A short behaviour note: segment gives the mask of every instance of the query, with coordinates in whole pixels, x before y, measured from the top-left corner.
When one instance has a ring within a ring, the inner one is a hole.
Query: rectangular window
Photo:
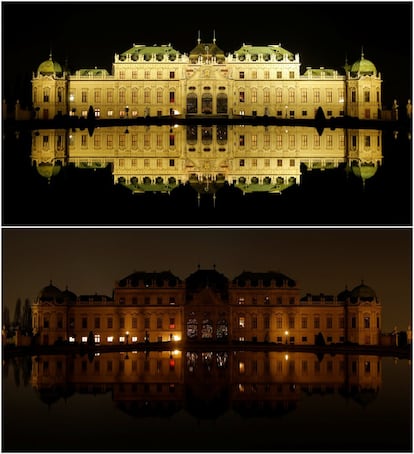
[[[145,329],[149,329],[150,327],[150,318],[146,317],[145,319],[144,317],[144,327]]]
[[[264,161],[264,167],[270,167],[270,159],[266,158]]]
[[[365,316],[364,319],[364,328],[370,328],[370,318],[369,316]]]
[[[150,78],[150,71],[148,70],[147,69],[144,73],[144,79],[149,80]]]
[[[314,89],[313,95],[314,99],[313,98],[314,103],[320,103],[320,90],[318,89]]]
[[[137,327],[137,317],[132,317],[131,322],[131,327],[134,329],[138,328]]]
[[[294,79],[295,75],[294,71],[289,71],[289,77],[290,79]]]
[[[368,91],[364,91],[364,102],[370,102],[370,92]]]
[[[264,73],[264,78],[265,80],[269,80],[270,78],[270,72],[267,70],[265,70]]]
[[[170,79],[174,79],[175,77],[175,72],[174,71],[170,71],[169,76]]]
[[[245,165],[245,160],[244,159],[240,159],[239,164],[240,167],[244,167]]]
[[[94,325],[95,329],[99,329],[100,327],[100,319],[99,317],[95,317],[94,321]]]
[[[113,327],[113,319],[112,317],[108,317],[107,322],[107,327],[108,329],[112,329]]]
[[[255,317],[252,317],[252,329],[257,329],[257,317],[253,316]]]
[[[150,94],[150,90],[148,89],[147,88],[144,92],[144,103],[149,104],[150,102],[151,97]]]
[[[301,327],[302,329],[306,329],[307,327],[307,317],[302,317],[301,322]]]
[[[332,317],[327,317],[326,322],[327,329],[331,329],[333,326],[333,322]]]
[[[239,319],[239,328],[245,328],[245,318],[244,316],[240,316]]]
[[[278,329],[282,329],[282,317],[278,316],[276,319],[276,328]]]
[[[288,319],[288,327],[292,329],[295,327],[295,321],[294,316],[289,316]]]
[[[314,327],[315,329],[319,329],[320,327],[320,317],[314,317]]]
[[[301,102],[303,103],[307,103],[307,91],[306,89],[302,89],[301,92]]]
[[[244,103],[245,101],[245,93],[244,91],[240,91],[239,94],[239,99],[240,103]]]
[[[332,89],[331,91],[331,89],[327,89],[326,92],[326,102],[328,103],[332,103],[333,99]]]
[[[125,319],[124,317],[120,317],[119,320],[120,325],[120,329],[126,328],[125,327]]]
[[[269,329],[270,327],[270,317],[267,315],[265,315],[264,318],[264,327],[265,329]]]
[[[170,159],[169,161],[169,165],[170,167],[174,167],[175,165],[175,160],[174,159]]]
[[[169,100],[171,104],[174,104],[175,102],[175,92],[171,91],[169,93]]]
[[[276,78],[278,79],[282,79],[282,71],[277,71],[276,74]]]
[[[82,317],[82,327],[83,329],[87,328],[87,317]]]
[[[157,320],[157,329],[162,329],[163,322],[161,317],[158,317]]]
[[[244,79],[245,78],[245,74],[244,71],[240,71],[239,73],[239,77],[240,79]]]
[[[356,321],[356,317],[352,317],[351,320],[351,327],[355,329],[357,324]]]
[[[251,102],[253,103],[257,103],[257,90],[255,89],[253,89],[251,93]]]

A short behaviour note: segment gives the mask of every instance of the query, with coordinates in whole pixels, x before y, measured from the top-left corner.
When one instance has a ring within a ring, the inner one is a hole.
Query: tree
[[[4,307],[3,310],[2,321],[2,325],[7,329],[9,329],[10,325],[10,312],[8,307]]]
[[[21,300],[19,297],[16,303],[13,321],[14,328],[20,325],[21,319]]]
[[[28,335],[32,333],[32,312],[30,303],[29,299],[26,299],[24,304],[23,311],[21,318],[21,328],[22,332]]]

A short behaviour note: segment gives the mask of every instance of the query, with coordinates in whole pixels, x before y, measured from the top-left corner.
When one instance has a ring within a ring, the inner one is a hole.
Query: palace
[[[245,45],[233,52],[225,54],[218,46],[215,39],[207,43],[198,39],[197,45],[186,55],[169,45],[156,46],[137,45],[115,56],[111,73],[102,68],[80,69],[71,74],[51,57],[40,64],[32,79],[32,101],[38,120],[66,116],[86,118],[92,114],[96,120],[128,120],[150,118],[164,118],[167,123],[159,126],[96,127],[92,135],[86,130],[34,130],[32,162],[42,174],[49,177],[58,173],[61,167],[70,164],[83,168],[112,167],[114,182],[125,185],[135,192],[169,192],[182,183],[202,184],[210,190],[217,184],[227,182],[246,192],[262,191],[279,193],[289,186],[300,183],[301,165],[309,169],[329,169],[344,163],[358,174],[372,176],[382,161],[382,131],[371,130],[341,129],[325,131],[321,135],[316,129],[303,126],[266,126],[243,124],[245,118],[314,119],[318,110],[326,118],[354,117],[361,120],[382,118],[381,76],[373,63],[361,54],[361,58],[351,65],[346,64],[342,75],[335,69],[309,67],[302,73],[299,55],[286,50],[279,44],[263,46]],[[185,125],[174,124],[174,118],[193,120]],[[226,124],[226,119],[241,119],[240,125]]]
[[[296,281],[279,272],[243,272],[231,280],[214,269],[198,269],[183,281],[169,271],[161,272],[135,272],[116,282],[112,296],[97,295],[77,295],[67,289],[62,291],[51,283],[40,291],[32,305],[33,332],[41,345],[52,345],[58,341],[86,343],[93,342],[100,345],[179,341],[188,343],[201,342],[265,342],[307,345],[351,342],[363,345],[379,345],[381,332],[381,304],[374,290],[363,283],[350,290],[346,289],[335,295],[303,295]]]

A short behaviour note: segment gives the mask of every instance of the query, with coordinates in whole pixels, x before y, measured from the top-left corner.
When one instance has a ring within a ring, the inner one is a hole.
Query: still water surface
[[[412,411],[411,362],[387,357],[348,355],[326,355],[319,357],[310,353],[255,352],[176,352],[152,352],[106,353],[99,356],[78,356],[50,355],[39,357],[14,358],[3,362],[3,451],[265,451],[412,451]]]
[[[196,127],[194,131],[183,128],[133,126],[128,129],[113,127],[97,128],[91,137],[86,130],[49,130],[6,132],[3,138],[4,199],[3,204],[4,224],[123,225],[231,224],[252,225],[333,225],[409,225],[411,221],[411,135],[405,131],[394,131],[325,129],[321,135],[314,128],[300,127],[229,126],[225,128],[214,126]]]

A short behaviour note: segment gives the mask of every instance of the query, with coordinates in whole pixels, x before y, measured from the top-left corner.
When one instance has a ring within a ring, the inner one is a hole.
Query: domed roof
[[[55,73],[60,75],[63,72],[60,64],[52,59],[52,55],[50,55],[48,60],[45,61],[40,64],[38,68],[37,72],[42,75],[54,74]]]
[[[186,278],[186,287],[189,292],[196,292],[200,291],[205,288],[210,288],[223,294],[223,296],[227,294],[228,288],[228,280],[225,276],[214,269],[199,269]]]
[[[375,66],[371,61],[364,58],[364,54],[362,52],[361,59],[354,62],[352,66],[351,67],[350,71],[352,75],[357,75],[358,73],[361,75],[376,75],[377,71],[376,67]]]
[[[41,289],[38,296],[38,300],[41,301],[56,302],[60,303],[63,302],[63,296],[61,290],[56,287],[52,284],[51,280],[49,285]]]
[[[75,302],[77,299],[77,295],[74,293],[68,290],[68,287],[66,287],[66,288],[62,293],[63,300],[66,302]]]
[[[346,286],[344,290],[340,292],[337,296],[338,301],[345,301],[351,296],[351,292]]]
[[[361,282],[361,284],[353,289],[351,292],[351,299],[354,300],[368,301],[372,301],[376,300],[377,297],[375,291],[370,287]]]

